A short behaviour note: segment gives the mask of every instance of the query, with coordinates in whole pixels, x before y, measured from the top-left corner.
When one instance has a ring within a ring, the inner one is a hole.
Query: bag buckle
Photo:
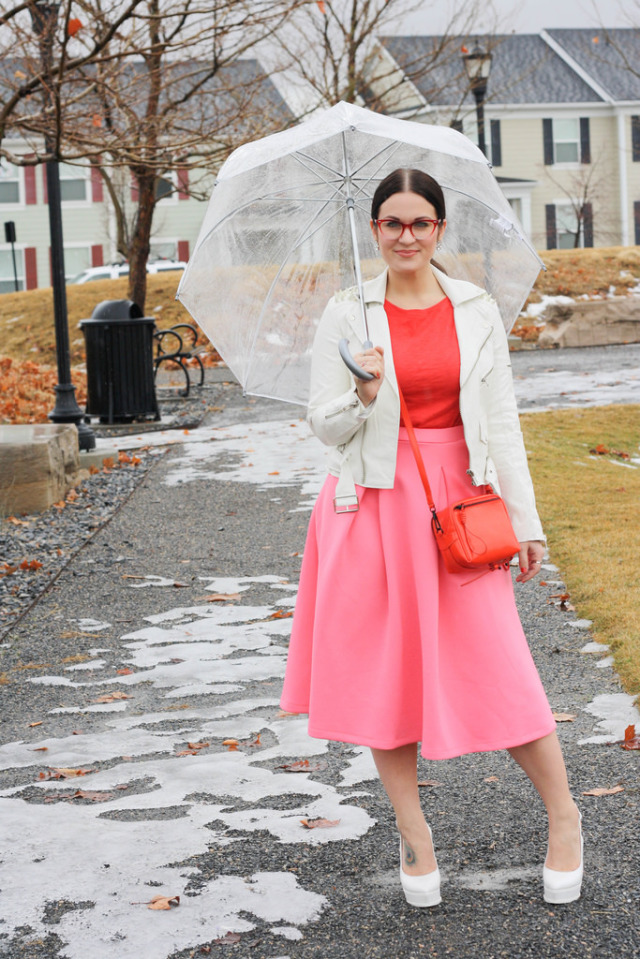
[[[359,505],[358,498],[352,494],[335,495],[333,499],[334,507],[334,511],[336,514],[349,513],[355,512],[359,510]],[[343,503],[338,501],[347,501]]]

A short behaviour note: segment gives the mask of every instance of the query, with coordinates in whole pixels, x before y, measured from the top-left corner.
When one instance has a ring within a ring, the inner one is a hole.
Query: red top
[[[459,407],[460,354],[454,320],[453,305],[446,297],[433,306],[425,309],[402,309],[386,300],[384,306],[389,322],[394,363],[397,380],[401,388],[415,428],[446,428],[462,425]]]

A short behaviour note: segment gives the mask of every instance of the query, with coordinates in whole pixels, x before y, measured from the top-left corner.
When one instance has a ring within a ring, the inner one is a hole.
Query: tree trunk
[[[155,174],[147,172],[143,174],[137,172],[137,183],[139,194],[136,218],[132,233],[129,251],[129,279],[128,294],[130,299],[137,304],[144,313],[146,296],[147,278],[146,268],[150,250],[150,240],[153,216],[155,205]]]

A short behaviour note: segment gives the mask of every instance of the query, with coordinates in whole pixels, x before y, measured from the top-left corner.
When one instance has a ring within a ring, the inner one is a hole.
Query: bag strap
[[[430,511],[431,511],[437,530],[441,531],[440,523],[437,516],[436,509],[422,456],[420,452],[408,408],[401,389],[398,383],[398,390],[403,421],[408,434],[409,441],[413,452],[425,492]]]

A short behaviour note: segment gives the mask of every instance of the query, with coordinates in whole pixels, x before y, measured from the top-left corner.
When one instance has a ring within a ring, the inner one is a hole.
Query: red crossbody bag
[[[485,486],[484,493],[452,503],[437,512],[433,499],[424,464],[404,398],[399,388],[402,416],[425,491],[429,508],[432,514],[432,528],[446,568],[451,574],[476,569],[492,570],[508,567],[511,559],[520,548],[504,502],[500,496]]]

